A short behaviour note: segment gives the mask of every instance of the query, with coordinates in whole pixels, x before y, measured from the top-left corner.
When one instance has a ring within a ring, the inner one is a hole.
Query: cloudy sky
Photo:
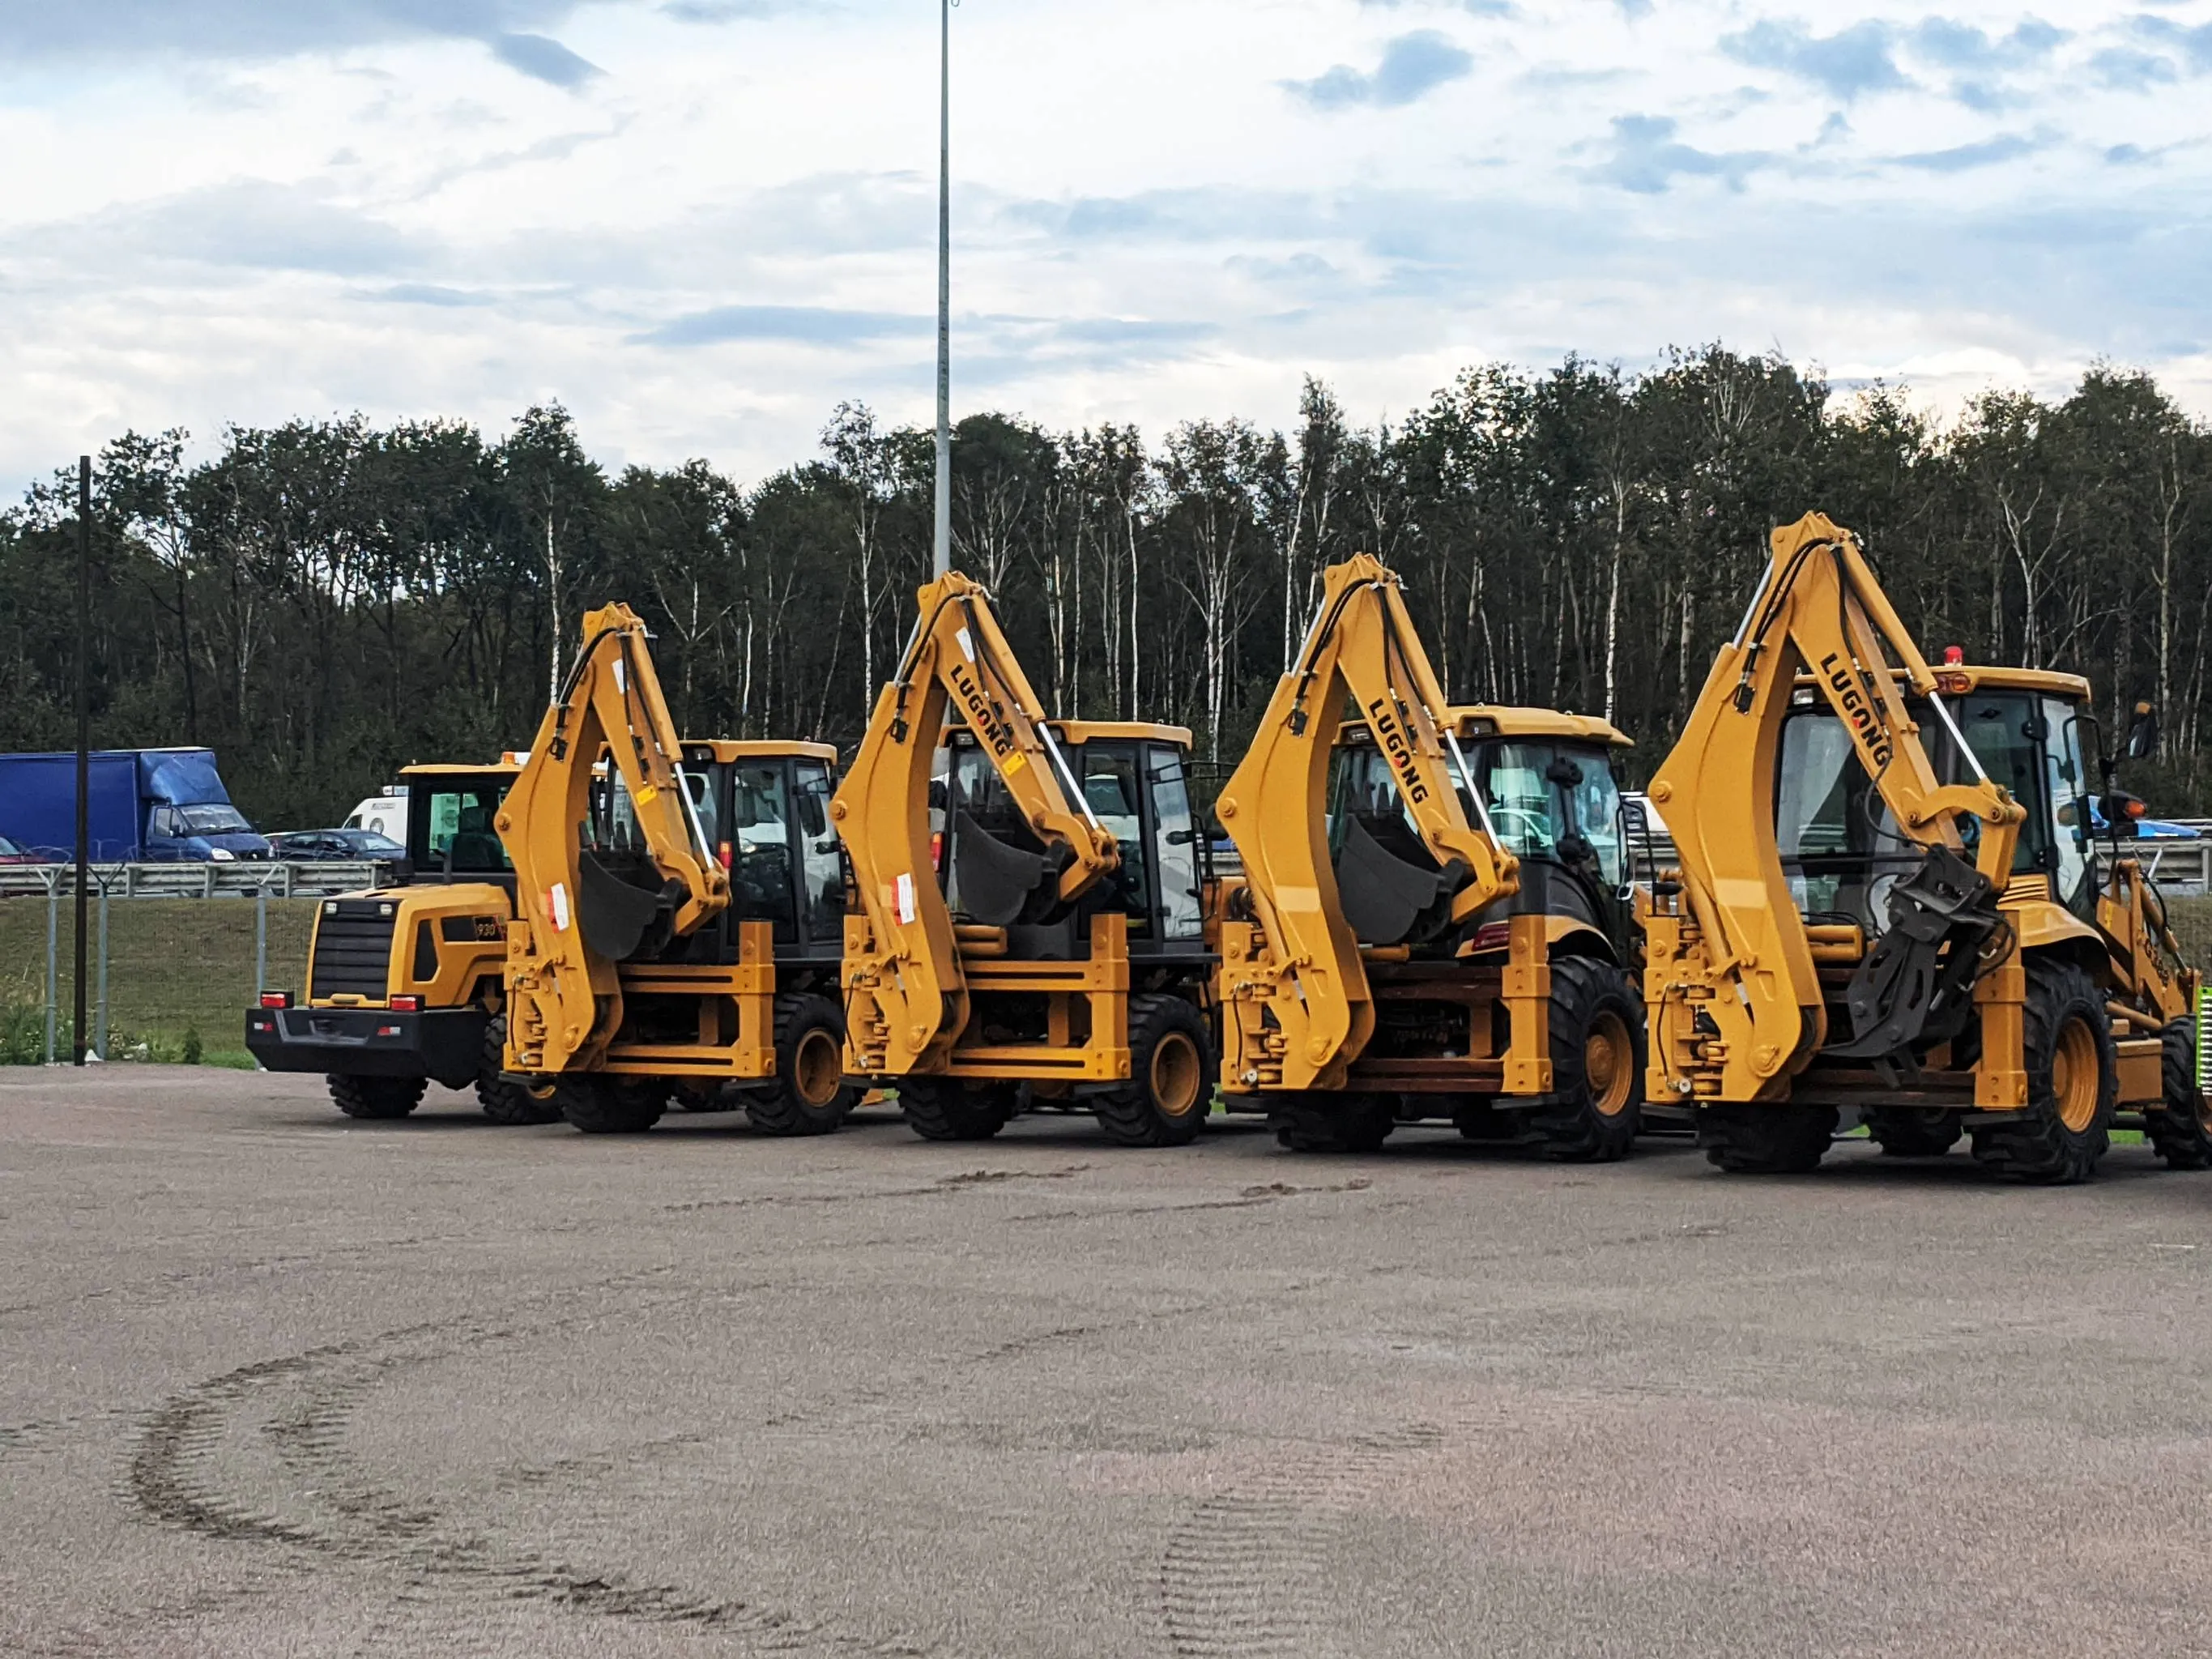
[[[1286,421],[1303,373],[1325,376],[1363,420],[1403,411],[1468,362],[1584,355],[1643,365],[1670,342],[1778,349],[1847,384],[1885,376],[1946,409],[1992,381],[2057,392],[2097,356],[2153,368],[2199,413],[2211,414],[2212,0],[1915,5],[1771,0],[969,0],[955,15],[956,408],[1003,407],[1055,424],[1232,413]],[[700,453],[748,479],[804,454],[839,398],[926,420],[933,382],[936,5],[933,0],[0,0],[0,491],[118,431],[334,414],[468,416],[495,431],[532,401],[562,399],[603,460],[667,463]]]

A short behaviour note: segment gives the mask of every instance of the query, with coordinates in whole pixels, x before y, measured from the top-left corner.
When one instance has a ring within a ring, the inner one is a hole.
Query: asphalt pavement
[[[926,1146],[882,1110],[826,1140],[767,1140],[730,1115],[675,1116],[630,1139],[495,1127],[441,1090],[413,1120],[351,1123],[307,1080],[190,1068],[0,1071],[0,1650],[42,1656],[483,1655],[1396,1656],[2212,1655],[2212,1176],[2167,1174],[2142,1147],[2117,1148],[2094,1184],[2048,1191],[1999,1184],[1964,1156],[1903,1164],[1846,1146],[1808,1178],[1723,1177],[1679,1141],[1614,1167],[1560,1167],[1410,1130],[1371,1158],[1298,1158],[1243,1127],[1173,1152],[1115,1149],[1080,1118],[1029,1117],[986,1145]]]

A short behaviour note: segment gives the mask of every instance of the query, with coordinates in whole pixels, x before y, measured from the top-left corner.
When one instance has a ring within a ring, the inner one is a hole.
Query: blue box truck
[[[270,847],[231,803],[211,750],[202,747],[94,751],[89,756],[88,856],[97,862],[266,860]],[[0,835],[26,850],[64,862],[76,856],[76,756],[73,752],[0,755]]]

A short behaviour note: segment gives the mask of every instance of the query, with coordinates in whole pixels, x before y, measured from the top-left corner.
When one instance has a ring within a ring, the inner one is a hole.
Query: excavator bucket
[[[1431,936],[1449,920],[1450,898],[1466,884],[1469,872],[1464,861],[1453,858],[1441,870],[1413,864],[1389,851],[1354,814],[1346,820],[1343,845],[1334,861],[1341,914],[1357,938],[1366,944],[1390,945]]]
[[[962,906],[974,921],[986,926],[1004,927],[1020,920],[1048,879],[1058,873],[1051,860],[1042,854],[1028,852],[997,839],[963,809],[958,815],[953,842],[954,866]]]
[[[635,955],[654,924],[682,903],[681,884],[671,883],[652,889],[640,887],[608,868],[589,848],[579,849],[577,922],[587,946],[611,961],[627,961]]]

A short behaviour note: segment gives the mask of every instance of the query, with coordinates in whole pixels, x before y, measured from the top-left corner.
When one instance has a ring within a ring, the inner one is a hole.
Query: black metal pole
[[[76,668],[76,860],[73,1060],[77,1066],[84,1066],[87,1050],[87,968],[88,883],[88,662],[91,457],[80,457]]]

